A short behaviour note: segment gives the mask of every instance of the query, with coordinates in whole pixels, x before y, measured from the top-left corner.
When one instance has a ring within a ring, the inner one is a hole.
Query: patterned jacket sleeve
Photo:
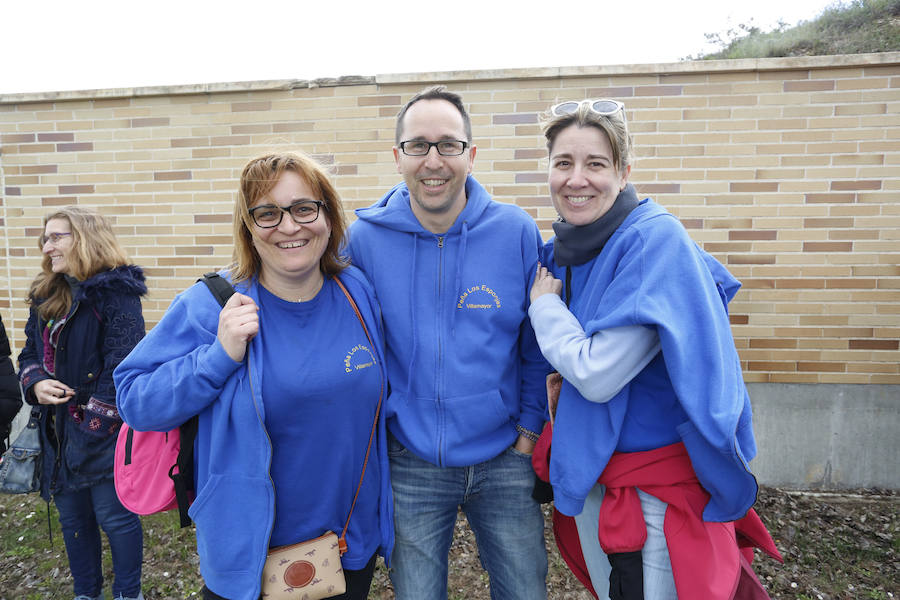
[[[35,333],[38,329],[38,317],[36,311],[32,308],[25,328],[26,338],[25,345],[18,358],[19,372],[19,381],[24,394],[24,398],[27,403],[36,405],[37,401],[32,389],[33,385],[39,381],[51,378],[49,374],[42,367],[39,352],[39,345],[34,338]]]

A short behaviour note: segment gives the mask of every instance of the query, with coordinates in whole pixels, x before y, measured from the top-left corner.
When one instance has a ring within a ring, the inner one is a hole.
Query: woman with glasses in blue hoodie
[[[529,313],[541,350],[557,372],[558,400],[551,401],[552,427],[546,429],[535,455],[535,470],[553,486],[559,548],[578,576],[597,597],[618,599],[731,598],[738,586],[755,581],[737,544],[734,521],[741,520],[737,531],[752,531],[757,539],[771,541],[752,509],[758,486],[746,463],[756,454],[750,405],[729,324],[727,304],[741,285],[721,264],[692,241],[678,219],[650,199],[640,200],[629,181],[633,152],[623,104],[611,99],[564,102],[551,108],[542,125],[549,153],[549,189],[559,218],[532,287]]]
[[[385,382],[379,309],[368,281],[340,256],[346,224],[340,199],[322,167],[307,157],[288,153],[263,155],[248,162],[243,171],[234,210],[235,264],[222,274],[237,290],[222,308],[202,282],[178,295],[159,323],[116,370],[119,408],[126,422],[138,430],[167,431],[199,414],[195,451],[195,498],[189,513],[195,524],[204,600],[255,600],[261,596],[263,572],[269,550],[310,540],[332,531],[347,542],[339,564],[319,562],[315,569],[343,570],[347,591],[333,598],[364,600],[369,592],[377,553],[389,558],[393,543],[392,508],[383,413],[378,413]],[[297,572],[273,583],[278,593],[300,599],[321,575],[297,560]]]

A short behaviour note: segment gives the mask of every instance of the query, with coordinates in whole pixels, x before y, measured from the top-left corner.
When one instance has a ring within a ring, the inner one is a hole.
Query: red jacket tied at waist
[[[606,489],[599,516],[598,537],[601,547],[607,554],[640,550],[646,539],[647,532],[636,487],[667,504],[664,527],[678,597],[682,600],[746,599],[769,598],[750,567],[755,546],[777,560],[784,562],[768,532],[754,510],[738,521],[721,523],[702,521],[702,512],[710,496],[698,482],[684,445],[679,443],[650,451],[614,454],[598,480]],[[554,531],[561,554],[577,577],[593,592],[584,562],[574,520],[554,511]],[[548,425],[533,458],[536,472],[543,479],[548,477],[550,430]]]

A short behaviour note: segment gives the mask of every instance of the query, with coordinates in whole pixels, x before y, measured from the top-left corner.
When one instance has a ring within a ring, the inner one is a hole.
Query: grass
[[[828,7],[816,18],[789,28],[783,23],[770,32],[764,32],[752,24],[742,24],[724,34],[706,34],[707,39],[722,48],[718,52],[687,58],[701,60],[852,54],[895,51],[900,50],[900,0],[851,0],[845,3],[836,2]]]
[[[766,523],[786,561],[783,566],[762,556],[753,566],[773,598],[799,600],[895,600],[900,579],[900,494],[888,491],[865,491],[855,494],[799,494],[783,490],[763,488],[756,509]],[[46,504],[35,494],[20,496],[0,495],[0,600],[70,600],[72,584],[55,509],[50,505],[53,540],[48,539]],[[143,591],[148,600],[172,600],[198,597],[203,582],[199,576],[193,529],[179,529],[177,514],[172,512],[142,518],[144,533]],[[449,600],[480,600],[489,598],[489,580],[479,565],[477,547],[463,517],[459,518],[452,547],[448,582]],[[549,565],[548,600],[587,600],[591,598],[569,571],[556,550],[550,527],[550,510],[545,509]],[[379,560],[369,600],[392,600],[394,596],[386,569]],[[108,582],[113,578],[109,552],[104,548],[104,574]]]

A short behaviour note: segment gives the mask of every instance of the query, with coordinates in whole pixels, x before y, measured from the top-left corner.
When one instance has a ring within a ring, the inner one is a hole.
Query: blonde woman
[[[116,408],[113,370],[145,334],[140,298],[147,292],[141,268],[130,264],[106,219],[90,209],[72,206],[47,214],[39,243],[43,255],[41,272],[33,281],[26,300],[31,309],[26,328],[26,344],[19,357],[19,379],[27,402],[40,407],[43,462],[40,493],[45,500],[56,502],[74,584],[75,600],[104,600],[100,529],[106,533],[112,556],[114,579],[111,590],[115,599],[141,599],[142,528],[138,517],[121,506],[113,484],[113,455],[121,421]]]
[[[542,353],[562,377],[548,469],[557,512],[574,518],[576,547],[567,546],[559,530],[565,519],[556,517],[557,539],[564,557],[583,556],[582,565],[569,564],[598,598],[653,600],[696,598],[725,600],[733,597],[739,582],[762,593],[735,541],[745,532],[777,556],[768,534],[752,510],[758,485],[747,464],[756,454],[749,399],[728,320],[727,303],[741,286],[727,269],[693,242],[678,220],[652,199],[640,199],[630,182],[633,154],[623,103],[610,99],[563,102],[552,107],[543,127],[550,158],[548,180],[552,203],[559,215],[532,288],[529,313]]]

